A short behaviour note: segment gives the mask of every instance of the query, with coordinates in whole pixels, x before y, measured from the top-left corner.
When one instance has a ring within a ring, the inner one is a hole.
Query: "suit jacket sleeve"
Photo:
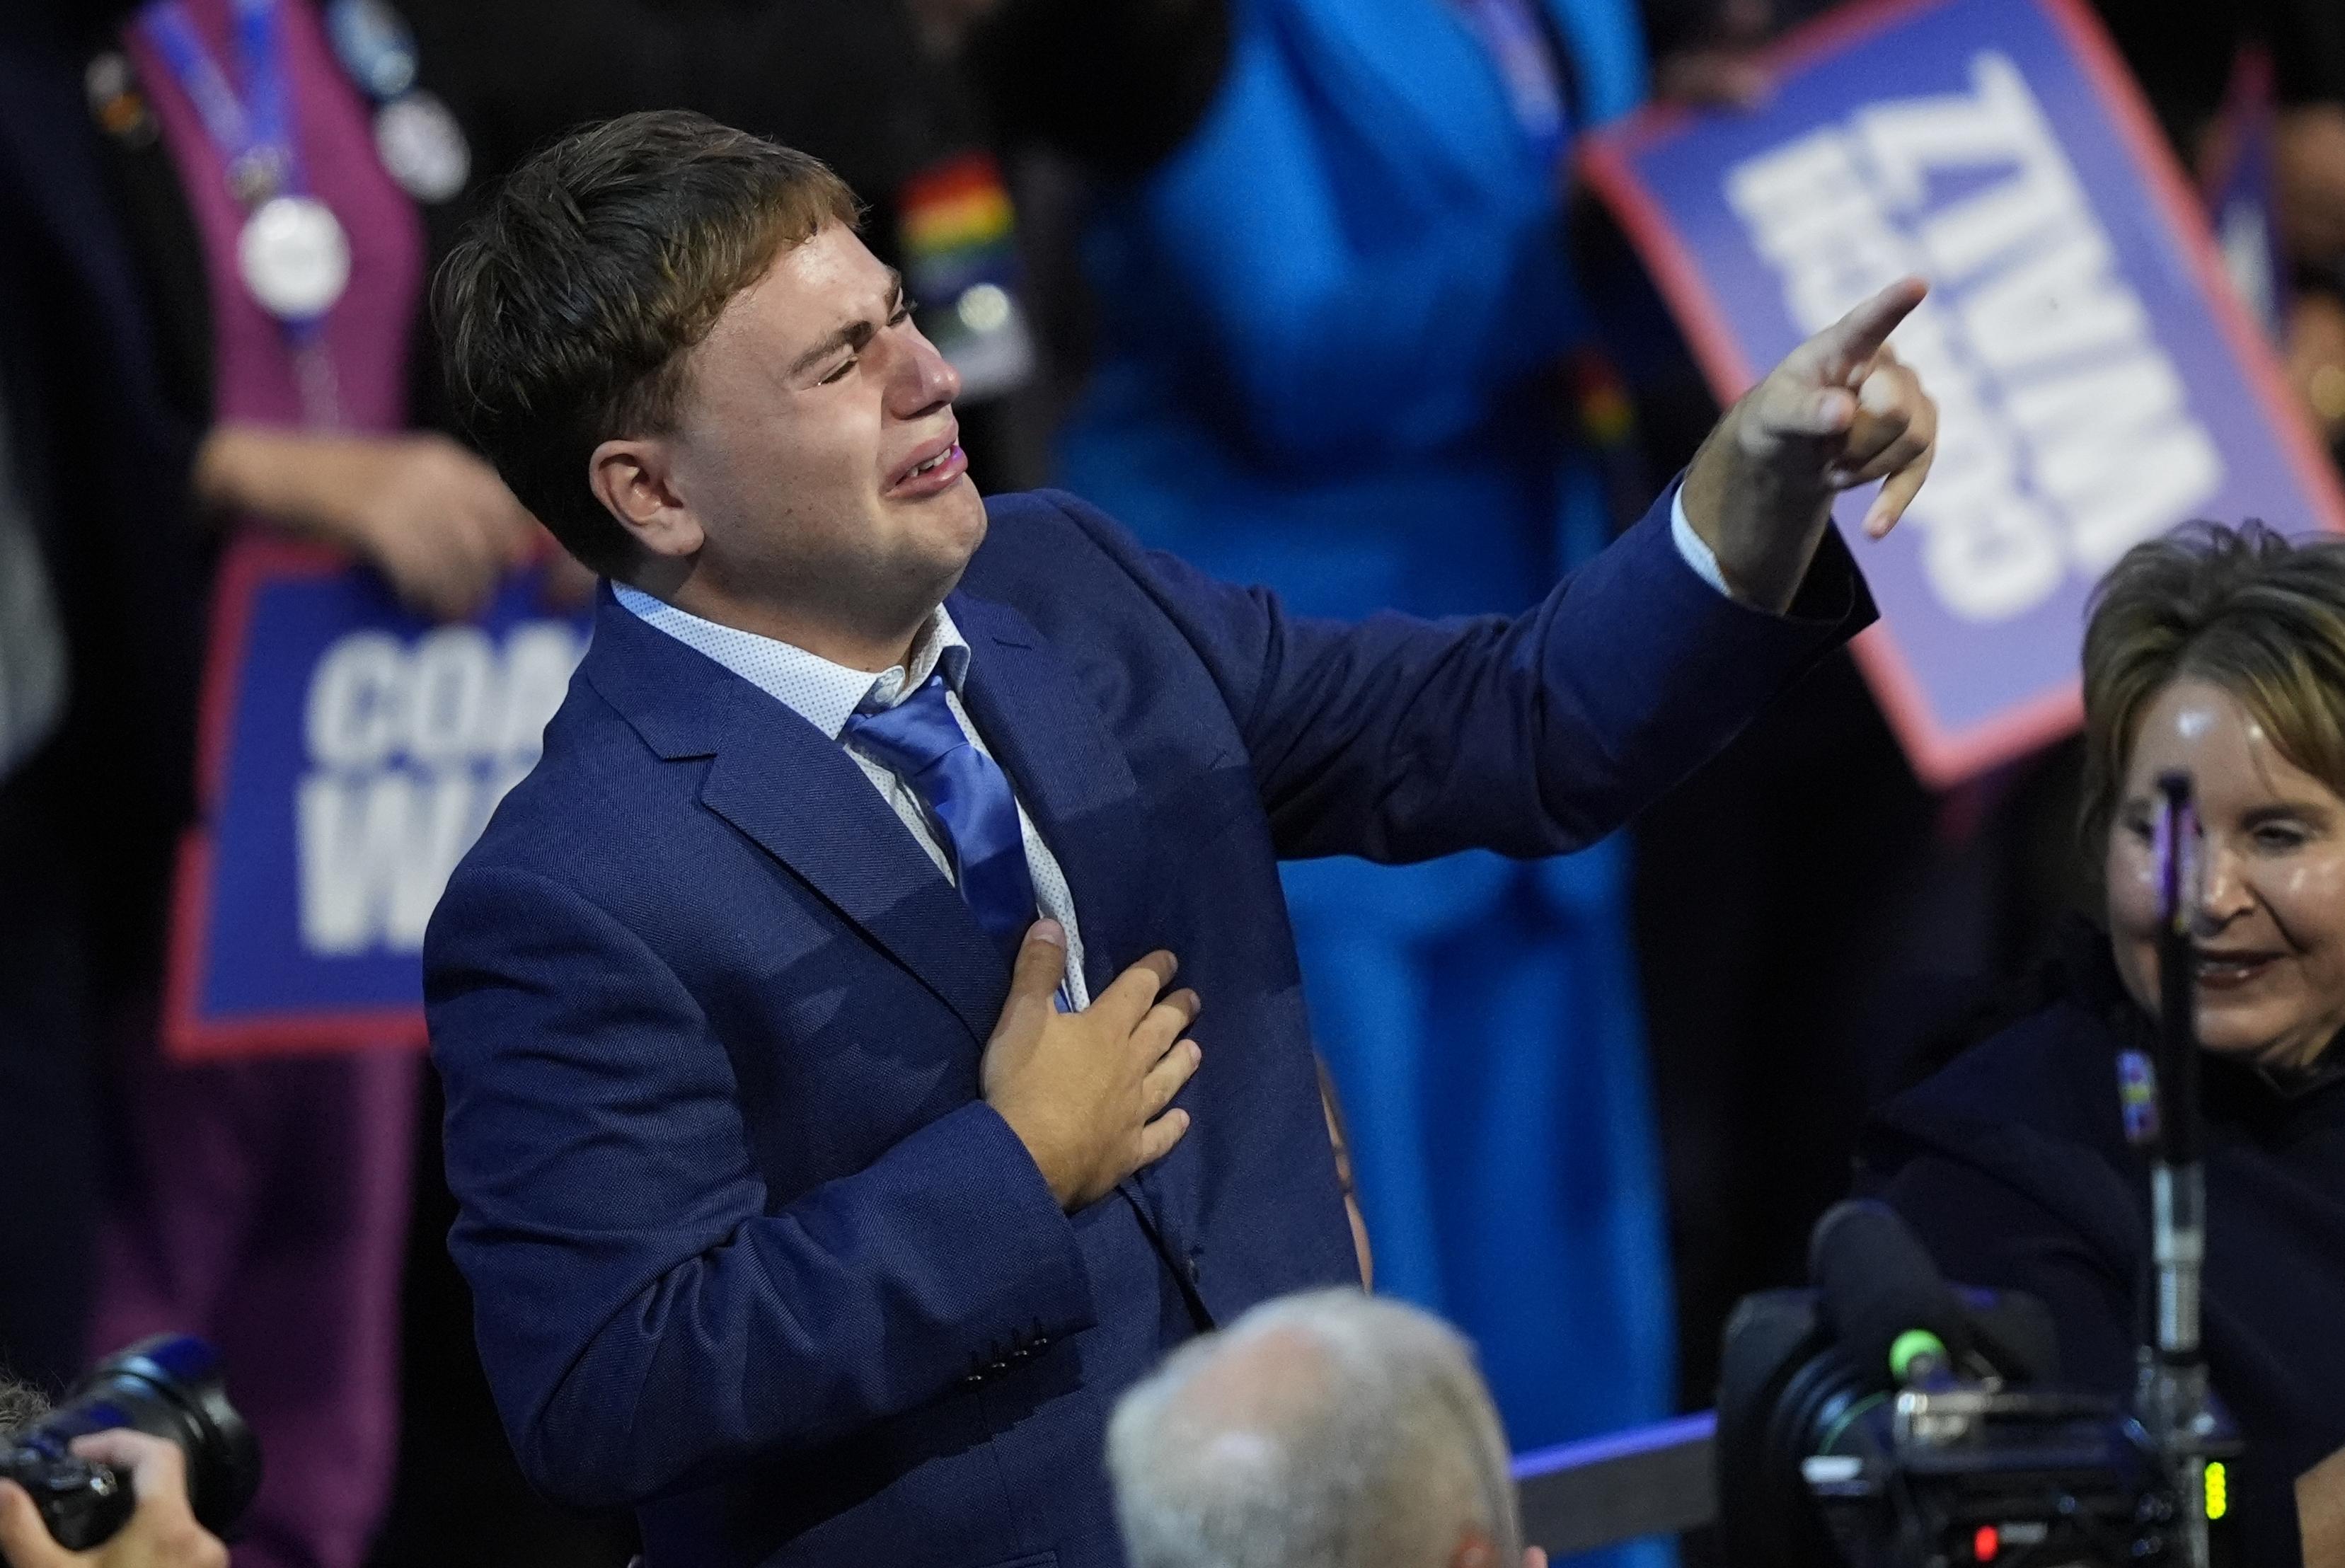
[[[476,1293],[480,1343],[517,1457],[536,1486],[574,1507],[608,1509],[711,1479],[775,1449],[814,1445],[931,1401],[1035,1341],[1090,1325],[1092,1300],[1074,1233],[1021,1144],[990,1107],[974,1102],[918,1129],[868,1167],[776,1207],[756,1172],[730,1058],[680,980],[632,931],[577,893],[532,871],[466,866],[452,879],[427,941],[427,990],[434,1057],[446,1085],[449,1176],[462,1209],[450,1245]]]
[[[1524,856],[1568,853],[1602,838],[1721,748],[1765,703],[1873,618],[1873,605],[1845,547],[1832,530],[1788,615],[1773,616],[1736,603],[1698,578],[1670,536],[1673,484],[1643,520],[1524,614],[1432,622],[1388,612],[1355,623],[1289,616],[1271,592],[1221,584],[1169,556],[1144,551],[1095,508],[1063,495],[1058,503],[1126,567],[1203,657],[1239,727],[1283,857],[1352,855],[1395,864],[1480,847]]]

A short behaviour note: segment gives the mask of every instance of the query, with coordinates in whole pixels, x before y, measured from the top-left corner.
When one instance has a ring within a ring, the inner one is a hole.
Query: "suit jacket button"
[[[1187,1261],[1187,1272],[1189,1280],[1193,1284],[1202,1283],[1202,1266],[1197,1255],[1192,1255]]]

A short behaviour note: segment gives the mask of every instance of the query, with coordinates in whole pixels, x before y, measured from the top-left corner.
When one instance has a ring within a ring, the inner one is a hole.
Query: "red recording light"
[[[1974,1557],[1979,1563],[1990,1563],[1995,1559],[2000,1550],[2000,1537],[1998,1530],[1994,1525],[1982,1525],[1976,1530],[1973,1543]]]

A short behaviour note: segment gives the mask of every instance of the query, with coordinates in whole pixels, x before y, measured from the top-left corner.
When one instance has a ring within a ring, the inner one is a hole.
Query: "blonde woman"
[[[2345,1026],[2345,541],[2294,543],[2253,522],[2239,530],[2200,524],[2129,552],[2099,589],[2085,642],[2086,845],[2103,871],[2104,922],[2073,944],[2055,1001],[1978,1047],[1875,1117],[1864,1163],[1954,1279],[2033,1291],[2055,1311],[2066,1377],[2120,1392],[2132,1387],[2147,1254],[2148,1178],[2119,1124],[2118,1055],[2147,1040],[2158,994],[2151,816],[2157,778],[2174,769],[2193,776],[2204,838],[2205,883],[2195,917],[2208,1138],[2207,1347],[2214,1382],[2241,1426],[2248,1449],[2230,1472],[2246,1563],[2345,1564],[2345,1051],[2337,1041]]]

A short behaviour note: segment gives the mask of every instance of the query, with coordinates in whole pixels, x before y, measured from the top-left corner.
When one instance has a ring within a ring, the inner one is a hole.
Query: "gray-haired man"
[[[1132,1568],[1493,1568],[1520,1561],[1528,1568],[1546,1568],[1542,1552],[1523,1549],[1505,1434],[1467,1344],[1453,1329],[1422,1310],[1345,1289],[1284,1297],[1250,1310],[1227,1329],[1188,1343],[1121,1401],[1110,1427],[1108,1462]]]

